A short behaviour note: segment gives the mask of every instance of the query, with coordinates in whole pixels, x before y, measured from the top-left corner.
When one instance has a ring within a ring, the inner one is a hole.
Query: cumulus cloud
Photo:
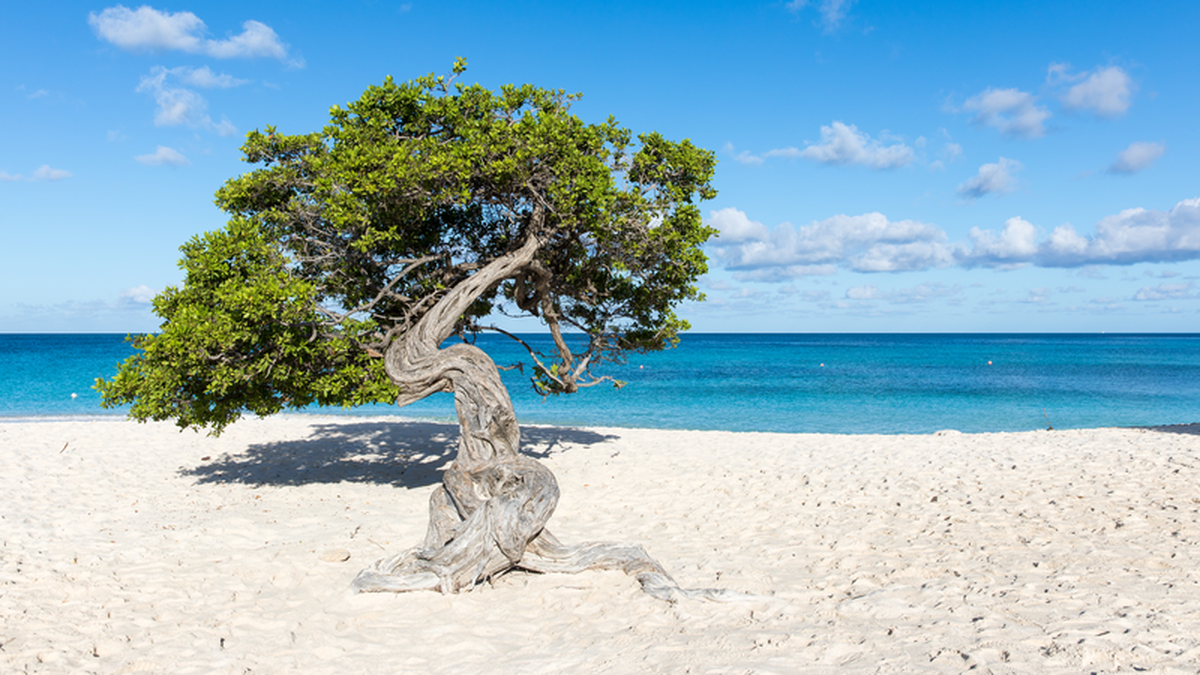
[[[784,223],[773,229],[748,218],[744,212],[732,207],[711,212],[709,224],[721,231],[714,243],[715,255],[728,269],[741,273],[740,278],[751,280],[780,280],[812,275],[831,274],[840,266],[863,272],[898,272],[948,266],[954,262],[956,249],[946,243],[946,234],[934,226],[910,220],[892,222],[879,212],[855,216],[840,215],[799,227]]]
[[[1131,77],[1121,68],[1116,66],[1102,67],[1092,71],[1072,75],[1068,64],[1053,64],[1048,68],[1047,82],[1053,85],[1073,83],[1059,98],[1066,108],[1078,111],[1089,111],[1101,117],[1112,118],[1125,114],[1132,103],[1132,97],[1135,87]]]
[[[128,51],[179,51],[219,58],[243,58],[264,57],[275,58],[299,66],[303,64],[299,59],[288,59],[288,48],[270,27],[260,22],[251,20],[242,24],[243,32],[220,41],[204,37],[207,28],[204,22],[193,13],[160,11],[147,6],[133,10],[119,5],[89,14],[88,22],[100,38]]]
[[[989,88],[965,101],[964,109],[975,112],[975,121],[997,129],[1003,134],[1014,137],[1031,139],[1045,135],[1045,121],[1052,115],[1047,109],[1036,105],[1036,97],[1032,94],[1015,89],[1001,89]]]
[[[185,125],[192,128],[202,128],[224,136],[234,135],[237,131],[233,124],[226,119],[216,122],[206,113],[207,103],[205,98],[193,90],[174,85],[171,80],[177,79],[194,84],[198,82],[217,87],[234,86],[243,82],[224,75],[216,75],[206,68],[192,69],[184,67],[171,69],[155,66],[150,73],[142,78],[136,92],[152,94],[156,103],[155,122],[156,126],[174,126]]]
[[[1143,262],[1157,262],[1180,261],[1200,258],[1200,197],[1182,201],[1168,211],[1139,208],[1127,209],[1103,219],[1097,224],[1095,236],[1089,237],[1080,236],[1069,223],[1059,226],[1039,248],[1038,264],[1049,267],[1073,267],[1090,264],[1131,264]]]
[[[1148,168],[1160,157],[1164,154],[1166,149],[1164,144],[1151,142],[1135,142],[1119,154],[1117,160],[1106,169],[1109,174],[1132,174]]]
[[[827,32],[834,30],[838,27],[856,0],[819,0],[815,3],[810,0],[792,0],[786,4],[786,8],[793,12],[798,12],[808,6],[814,6],[820,15],[822,24]]]
[[[999,235],[973,226],[968,235],[972,245],[970,252],[960,257],[965,266],[981,266],[1010,268],[1026,264],[1036,256],[1038,250],[1037,235],[1037,228],[1032,224],[1019,217],[1013,217],[1008,219]]]
[[[1200,198],[1181,201],[1168,212],[1141,208],[1129,209],[1103,219],[1097,224],[1094,235],[1088,237],[1080,234],[1069,224],[1060,225],[1041,241],[1037,241],[1037,227],[1019,217],[1009,218],[1000,234],[973,227],[969,234],[972,246],[959,254],[959,262],[965,266],[1013,267],[1025,263],[1052,268],[1068,268],[1107,264],[1119,265],[1190,260],[1200,258]]]
[[[959,185],[957,189],[958,194],[965,199],[972,200],[980,198],[989,194],[999,194],[1012,191],[1016,186],[1016,180],[1013,174],[1022,167],[1020,162],[1001,157],[997,163],[990,163],[981,165],[976,176]]]
[[[34,182],[50,182],[62,180],[74,176],[71,172],[65,170],[52,168],[48,165],[43,164],[39,167],[27,178],[20,174],[10,174],[0,170],[0,182],[15,182],[19,181]]]
[[[902,143],[887,145],[863,132],[859,131],[855,125],[847,125],[839,121],[834,121],[831,125],[820,127],[821,139],[820,143],[810,145],[802,150],[794,148],[772,150],[766,153],[766,157],[800,157],[826,164],[837,165],[860,165],[882,170],[896,168],[908,165],[914,160],[914,152],[910,147]]]
[[[1047,268],[1079,268],[1082,275],[1098,278],[1097,266],[1187,261],[1200,258],[1200,197],[1182,201],[1168,211],[1135,208],[1101,219],[1091,236],[1080,235],[1070,224],[1063,224],[1044,236],[1036,225],[1018,216],[1009,218],[999,232],[973,227],[964,243],[949,243],[945,232],[935,226],[910,220],[891,221],[879,212],[854,216],[840,215],[797,228],[786,222],[771,229],[734,207],[711,212],[707,223],[720,231],[712,245],[713,258],[743,281],[779,282],[806,276],[835,274],[839,268],[862,272],[902,272],[954,266],[1008,269],[1029,265]],[[1173,284],[1163,284],[1155,292],[1165,297]],[[1161,278],[1171,278],[1174,273],[1163,273]],[[1152,297],[1148,290],[1143,299]]]
[[[140,163],[150,166],[182,166],[190,164],[190,161],[183,155],[172,148],[159,145],[154,153],[136,156],[134,159]]]

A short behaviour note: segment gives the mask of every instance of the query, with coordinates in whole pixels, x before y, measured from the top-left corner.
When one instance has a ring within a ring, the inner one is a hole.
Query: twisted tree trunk
[[[388,375],[403,390],[398,405],[405,405],[439,391],[453,392],[460,429],[458,455],[431,496],[429,528],[422,546],[378,562],[361,572],[352,585],[362,592],[429,590],[454,593],[515,567],[538,572],[577,572],[589,569],[619,569],[637,578],[646,592],[669,601],[681,596],[730,600],[736,594],[706,589],[687,591],[679,588],[666,572],[641,547],[599,543],[565,547],[544,528],[558,502],[559,490],[552,472],[533,459],[519,454],[520,434],[512,404],[493,361],[481,350],[469,344],[455,344],[443,349],[438,346],[452,334],[458,319],[476,297],[530,264],[540,244],[532,235],[522,247],[484,267],[449,293],[406,334],[391,345],[384,356]]]

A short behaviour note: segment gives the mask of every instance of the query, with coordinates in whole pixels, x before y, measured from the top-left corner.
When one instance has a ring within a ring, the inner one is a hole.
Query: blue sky
[[[590,122],[612,115],[635,131],[657,130],[718,152],[717,199],[703,205],[707,220],[723,232],[709,247],[712,271],[702,282],[709,301],[681,309],[697,330],[812,332],[1200,331],[1200,87],[1196,87],[1198,2],[1032,2],[978,3],[829,0],[723,3],[391,2],[350,0],[341,3],[283,2],[126,5],[76,2],[8,3],[0,11],[0,201],[0,332],[154,330],[148,298],[179,280],[178,247],[193,235],[224,225],[211,195],[225,180],[246,170],[238,149],[245,132],[271,124],[288,134],[320,129],[331,106],[353,100],[370,84],[449,70],[456,55],[470,62],[463,79],[491,86],[526,82],[585,94],[574,111]]]

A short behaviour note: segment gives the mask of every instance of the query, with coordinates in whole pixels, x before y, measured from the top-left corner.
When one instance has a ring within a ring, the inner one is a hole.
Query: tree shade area
[[[540,318],[553,338],[553,352],[528,351],[532,385],[543,395],[567,394],[602,383],[621,385],[599,369],[628,353],[660,350],[675,344],[687,324],[673,313],[679,302],[702,299],[695,282],[708,268],[702,245],[716,231],[703,224],[698,203],[713,196],[714,153],[652,133],[635,136],[612,119],[587,125],[569,111],[577,96],[527,85],[490,90],[454,82],[467,65],[460,58],[449,76],[430,75],[397,85],[390,77],[345,107],[332,107],[329,124],[319,132],[286,136],[272,127],[250,133],[242,150],[254,170],[228,181],[216,194],[217,204],[230,215],[225,229],[198,236],[182,247],[185,281],[154,299],[162,331],[134,338],[137,350],[112,379],[96,383],[106,405],[130,405],[133,419],[174,420],[180,426],[221,430],[247,413],[261,416],[314,404],[352,406],[372,402],[412,403],[436,392],[453,391],[460,425],[459,453],[432,497],[429,529],[423,546],[365,569],[355,584],[361,590],[460,590],[514,567],[546,572],[616,567],[638,577],[644,589],[668,600],[681,593],[722,598],[717,591],[683,591],[641,548],[608,544],[562,545],[545,528],[559,497],[553,474],[520,451],[520,430],[495,364],[470,338],[486,329],[494,313]]]

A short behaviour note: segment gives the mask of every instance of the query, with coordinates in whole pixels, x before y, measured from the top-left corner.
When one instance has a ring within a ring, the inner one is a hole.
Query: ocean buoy
[[[72,393],[70,396],[72,399],[77,398],[78,395],[76,393]]]
[[[993,362],[989,360],[987,363],[987,365],[992,365],[993,363]]]

